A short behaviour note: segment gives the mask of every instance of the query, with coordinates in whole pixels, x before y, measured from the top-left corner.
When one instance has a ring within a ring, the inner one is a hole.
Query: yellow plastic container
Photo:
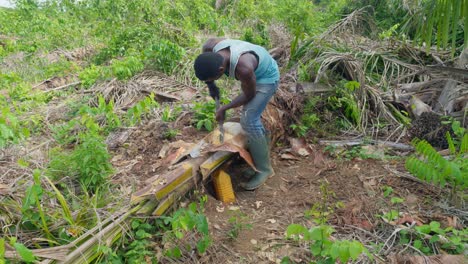
[[[213,177],[213,181],[215,190],[218,200],[219,200],[225,203],[230,203],[235,202],[235,197],[230,175],[228,174],[224,171],[221,169],[214,173]]]

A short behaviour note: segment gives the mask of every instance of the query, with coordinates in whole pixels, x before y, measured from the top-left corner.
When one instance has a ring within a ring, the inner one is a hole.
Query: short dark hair
[[[213,52],[206,52],[199,55],[195,60],[194,65],[195,73],[197,78],[203,81],[212,78],[217,77],[219,73],[219,69],[223,64],[224,58],[220,54]]]

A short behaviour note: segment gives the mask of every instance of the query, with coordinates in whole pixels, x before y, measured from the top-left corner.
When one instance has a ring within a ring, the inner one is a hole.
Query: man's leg
[[[241,118],[241,124],[244,130],[247,132],[248,138],[247,146],[253,159],[255,165],[258,171],[250,180],[249,182],[241,184],[242,187],[247,190],[254,190],[261,186],[266,181],[268,177],[273,175],[274,172],[271,166],[269,147],[265,129],[261,121],[261,115],[269,101],[276,91],[278,84],[258,84],[256,88],[257,90],[256,96],[247,104],[243,107]]]

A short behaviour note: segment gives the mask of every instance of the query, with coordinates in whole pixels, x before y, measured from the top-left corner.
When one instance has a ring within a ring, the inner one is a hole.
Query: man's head
[[[221,77],[225,69],[223,65],[224,59],[220,54],[213,52],[206,52],[199,55],[196,59],[194,63],[194,67],[197,78],[203,81],[213,81]]]

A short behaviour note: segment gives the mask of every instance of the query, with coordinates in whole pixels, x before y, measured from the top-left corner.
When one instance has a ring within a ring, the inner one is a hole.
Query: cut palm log
[[[46,249],[32,251],[37,257],[43,259],[42,263],[57,263],[72,264],[90,263],[100,255],[99,246],[104,245],[109,247],[123,235],[124,231],[128,226],[130,220],[133,215],[162,216],[179,199],[205,179],[214,171],[236,153],[240,153],[241,157],[245,158],[250,165],[253,160],[244,148],[246,144],[246,137],[239,123],[225,123],[225,143],[220,146],[219,137],[219,131],[214,131],[203,139],[201,143],[195,145],[197,155],[193,158],[188,150],[185,159],[179,159],[179,163],[175,164],[170,171],[165,174],[153,177],[146,188],[136,192],[132,196],[130,205],[106,219],[68,245]],[[17,258],[18,254],[11,249],[4,254],[8,258]],[[203,174],[201,169],[203,165]]]

